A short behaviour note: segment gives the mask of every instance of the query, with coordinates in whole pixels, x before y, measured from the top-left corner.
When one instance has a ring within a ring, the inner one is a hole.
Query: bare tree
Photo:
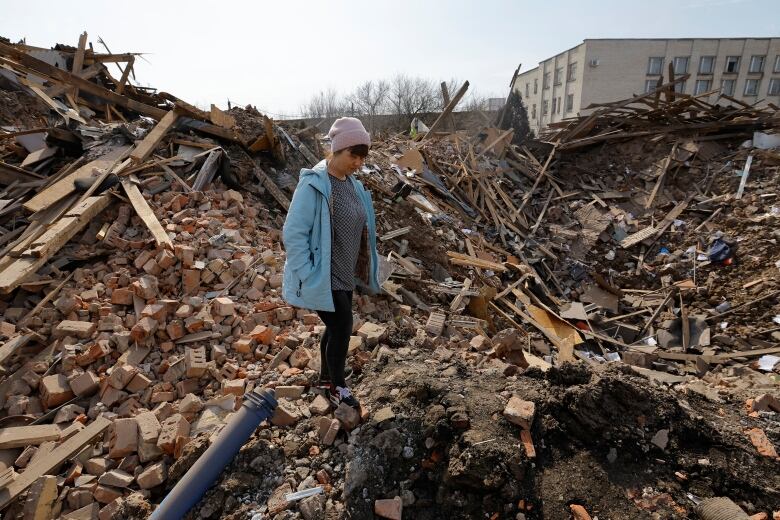
[[[402,127],[409,124],[412,118],[421,113],[432,111],[440,104],[440,97],[437,84],[419,77],[410,77],[399,73],[390,79],[390,87],[388,97],[388,111],[397,116]]]
[[[375,131],[375,117],[382,112],[387,100],[388,94],[390,90],[390,84],[384,80],[373,81],[369,80],[358,86],[353,93],[349,96],[348,100],[357,112],[357,114],[366,116],[368,120],[370,133]]]
[[[337,117],[345,114],[347,111],[345,100],[339,96],[338,92],[331,87],[312,96],[310,100],[300,108],[303,115],[309,118],[322,118]]]
[[[466,96],[461,105],[463,110],[471,112],[474,111],[487,111],[489,107],[488,97],[482,95],[475,91],[472,91]]]

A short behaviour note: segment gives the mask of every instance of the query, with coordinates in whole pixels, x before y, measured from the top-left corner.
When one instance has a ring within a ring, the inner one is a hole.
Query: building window
[[[536,77],[534,80],[534,94],[537,94],[538,92],[538,80]]]
[[[574,101],[574,94],[568,94],[566,100],[566,112],[571,112],[573,111]]]
[[[548,100],[544,100],[542,104],[542,114],[543,116],[548,114]]]
[[[702,56],[700,59],[699,74],[713,74],[715,65],[715,56]]]
[[[552,112],[553,114],[556,113],[557,103],[557,98],[553,97],[552,100]]]
[[[560,67],[555,69],[554,76],[554,84],[556,85],[560,85],[562,81],[563,69],[564,68]]]
[[[680,81],[674,84],[674,91],[677,93],[685,93],[686,81]]]
[[[739,56],[727,56],[725,66],[724,73],[738,73],[739,70],[740,58]]]
[[[567,81],[575,81],[576,77],[576,73],[577,63],[575,62],[568,65],[567,76]]]
[[[550,85],[550,74],[549,72],[545,72],[543,76],[543,89],[549,89]]]
[[[527,99],[530,95],[530,83],[526,83],[525,86],[525,95]]]
[[[764,64],[765,60],[765,56],[761,55],[755,55],[751,57],[749,69],[749,73],[759,73],[763,72]]]
[[[778,73],[780,73],[780,55],[776,55],[773,71],[773,72]]]
[[[769,84],[768,95],[773,96],[780,95],[780,78],[771,78]]]
[[[674,74],[684,74],[688,72],[689,56],[684,56],[682,57],[675,57],[673,62],[674,70]]]
[[[655,79],[650,79],[645,81],[645,88],[644,92],[647,93],[651,92],[656,89],[658,85],[658,81]]]
[[[694,94],[699,95],[709,91],[711,89],[712,81],[708,79],[706,80],[697,80],[695,86],[695,90]]]
[[[561,105],[562,107],[561,97],[558,97],[557,100],[557,113],[560,114],[561,112]]]
[[[662,57],[651,57],[649,58],[647,74],[652,75],[658,75],[662,73],[664,58]]]
[[[735,91],[735,85],[736,81],[732,79],[724,79],[721,83],[721,94],[729,96],[733,96]]]
[[[537,106],[538,105],[534,104],[532,106],[532,119],[536,119]]]
[[[760,83],[760,79],[747,79],[745,83],[744,94],[746,96],[757,96],[759,91]]]

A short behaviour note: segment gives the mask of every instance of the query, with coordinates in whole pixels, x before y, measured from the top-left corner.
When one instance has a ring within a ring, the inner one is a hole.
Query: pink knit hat
[[[328,135],[331,140],[331,149],[333,153],[357,145],[364,145],[371,146],[370,136],[359,119],[351,117],[342,117],[335,121],[329,131]]]

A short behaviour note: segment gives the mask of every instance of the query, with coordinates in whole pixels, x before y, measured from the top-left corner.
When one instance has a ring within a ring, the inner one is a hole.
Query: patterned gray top
[[[331,201],[333,238],[331,258],[331,282],[332,290],[342,290],[351,291],[355,289],[355,271],[360,248],[363,229],[366,224],[366,216],[365,209],[354,188],[350,179],[341,180],[329,174],[331,189]]]

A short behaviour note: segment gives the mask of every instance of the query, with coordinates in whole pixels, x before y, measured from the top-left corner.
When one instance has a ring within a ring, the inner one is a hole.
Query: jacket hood
[[[305,179],[309,183],[317,190],[324,194],[328,194],[328,188],[327,167],[325,159],[321,161],[311,168],[305,168],[301,169],[299,176],[301,180]]]

